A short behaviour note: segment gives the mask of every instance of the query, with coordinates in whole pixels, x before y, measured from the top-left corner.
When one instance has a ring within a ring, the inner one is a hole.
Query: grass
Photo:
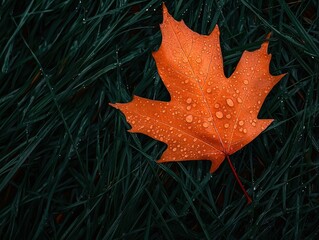
[[[2,0],[0,11],[1,47],[0,52],[0,132],[0,239],[237,239],[317,239],[319,232],[319,97],[319,51],[318,2],[314,0],[302,1],[227,1],[181,0],[167,1],[168,10],[179,20],[183,19],[190,28],[202,34],[209,34],[217,22],[221,31],[221,40],[226,76],[230,75],[244,50],[252,50],[259,47],[268,32],[272,33],[269,50],[272,55],[271,69],[272,74],[289,73],[270,93],[261,110],[260,117],[277,119],[274,123],[255,140],[230,157],[253,201],[249,207],[226,162],[214,174],[210,174],[208,161],[161,164],[155,162],[165,149],[165,145],[146,136],[126,132],[129,127],[122,113],[108,106],[109,102],[129,102],[133,93],[151,99],[169,100],[169,95],[159,77],[151,52],[157,49],[162,41],[159,26],[162,20],[161,0],[57,1],[49,0],[13,1]]]

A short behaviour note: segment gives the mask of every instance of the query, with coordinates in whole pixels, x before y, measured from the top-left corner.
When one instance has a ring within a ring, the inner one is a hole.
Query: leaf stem
[[[251,197],[250,197],[242,183],[238,176],[238,175],[228,155],[226,155],[228,162],[233,173],[245,196],[247,201],[247,204],[250,204],[252,201]]]

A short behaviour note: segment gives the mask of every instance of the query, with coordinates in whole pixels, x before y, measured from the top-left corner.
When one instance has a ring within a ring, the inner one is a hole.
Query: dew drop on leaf
[[[186,118],[186,122],[191,123],[193,120],[193,116],[192,115],[188,115]]]
[[[234,105],[234,101],[233,103],[232,99],[227,99],[226,102],[228,106],[233,107]]]
[[[223,113],[219,111],[217,112],[216,113],[216,117],[220,119],[223,118]]]

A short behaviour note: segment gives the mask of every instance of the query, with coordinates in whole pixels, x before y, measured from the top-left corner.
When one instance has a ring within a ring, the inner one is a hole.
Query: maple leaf
[[[174,20],[163,4],[163,22],[160,26],[162,34],[162,43],[158,51],[153,52],[159,74],[170,94],[171,98],[169,102],[152,100],[134,96],[132,102],[111,104],[112,106],[121,110],[125,115],[132,128],[129,132],[142,133],[167,144],[167,148],[162,155],[158,163],[177,161],[200,160],[211,160],[210,173],[214,172],[227,157],[234,173],[235,173],[228,156],[234,153],[257,137],[274,120],[270,119],[258,119],[257,115],[267,95],[274,85],[281,79],[283,75],[274,76],[269,73],[269,64],[272,56],[267,53],[268,43],[263,43],[260,49],[252,52],[245,51],[242,56],[233,74],[228,79],[224,76],[222,55],[219,40],[219,30],[217,25],[209,36],[199,34],[190,30],[184,23]]]

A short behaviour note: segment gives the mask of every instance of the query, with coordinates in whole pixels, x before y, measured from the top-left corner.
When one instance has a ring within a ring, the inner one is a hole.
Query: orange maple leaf
[[[223,62],[219,40],[219,30],[217,26],[209,36],[201,35],[190,30],[184,23],[174,20],[163,4],[163,22],[160,26],[162,34],[162,43],[158,51],[153,52],[159,74],[170,94],[171,100],[167,102],[152,100],[134,96],[132,102],[111,104],[112,106],[121,110],[125,115],[132,128],[129,132],[143,133],[168,145],[158,163],[177,161],[200,160],[211,160],[211,173],[217,169],[225,158],[239,150],[259,135],[274,120],[270,119],[258,119],[257,115],[267,95],[274,85],[281,79],[283,75],[274,76],[269,73],[269,64],[272,56],[267,53],[268,43],[263,43],[260,49],[252,52],[245,51],[242,56],[233,74],[228,78],[224,77]]]

